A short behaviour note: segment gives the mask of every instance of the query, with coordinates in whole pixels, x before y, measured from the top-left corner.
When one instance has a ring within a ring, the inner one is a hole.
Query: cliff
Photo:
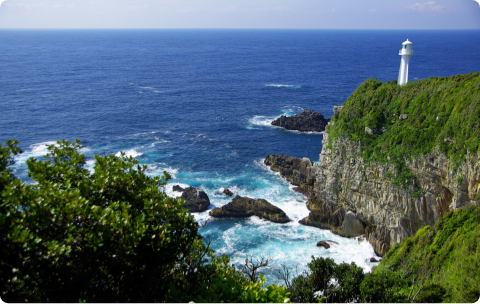
[[[405,238],[414,235],[423,226],[435,224],[438,219],[451,210],[478,204],[480,200],[480,164],[479,160],[480,116],[480,72],[468,75],[424,80],[401,87],[394,84],[369,80],[360,86],[336,113],[327,127],[322,143],[323,147],[318,164],[306,159],[296,159],[275,155],[267,156],[265,163],[288,178],[291,182],[310,192],[307,204],[311,214],[300,222],[304,224],[329,229],[339,234],[349,236],[365,235],[378,254],[383,255],[393,246]]]

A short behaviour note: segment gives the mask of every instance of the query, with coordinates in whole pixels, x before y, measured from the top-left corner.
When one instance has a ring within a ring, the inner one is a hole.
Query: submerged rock
[[[323,132],[329,121],[329,119],[325,119],[322,114],[312,110],[305,110],[301,113],[293,116],[288,117],[283,115],[279,118],[275,120],[270,124],[282,127],[288,130],[294,130],[304,132]]]
[[[268,220],[272,222],[281,223],[286,223],[291,221],[286,215],[284,211],[263,199],[254,199],[247,197],[242,197],[237,195],[231,202],[224,206],[220,208],[215,208],[208,213],[213,217],[223,218],[226,217],[249,217],[255,215],[261,218]]]
[[[196,188],[192,187],[187,187],[189,188],[184,189],[181,197],[185,202],[184,207],[190,212],[201,212],[207,209],[210,204],[209,196],[201,189]]]

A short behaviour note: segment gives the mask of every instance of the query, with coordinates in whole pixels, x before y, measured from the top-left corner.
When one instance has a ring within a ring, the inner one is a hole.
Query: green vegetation
[[[161,177],[149,177],[145,175],[146,166],[141,166],[131,157],[95,156],[96,164],[92,173],[85,169],[85,156],[80,153],[81,146],[78,141],[71,143],[63,141],[48,147],[49,153],[43,161],[32,158],[27,161],[30,177],[36,182],[28,185],[14,176],[11,169],[15,155],[21,153],[16,141],[9,141],[6,146],[0,145],[0,254],[0,297],[7,302],[138,302],[290,302],[468,302],[475,302],[480,296],[480,207],[474,207],[449,213],[432,227],[424,227],[413,237],[405,239],[390,250],[374,273],[366,274],[354,263],[336,265],[332,259],[312,257],[307,270],[293,278],[285,264],[278,276],[285,281],[285,286],[267,285],[259,270],[272,260],[263,258],[255,262],[252,257],[247,258],[243,270],[235,269],[226,255],[218,256],[198,233],[198,225],[182,206],[183,201],[167,197],[162,190],[169,178],[167,172]]]
[[[28,185],[14,176],[10,167],[14,162],[14,155],[21,153],[16,141],[8,141],[6,147],[0,144],[0,297],[7,302],[188,302],[193,300],[199,302],[288,302],[288,294],[283,286],[264,286],[264,278],[249,280],[231,266],[227,256],[216,256],[198,233],[198,225],[183,207],[183,200],[168,198],[161,189],[170,178],[166,172],[162,177],[149,177],[145,174],[146,166],[141,166],[132,158],[109,156],[95,156],[96,163],[92,174],[84,168],[85,156],[80,153],[81,146],[78,141],[72,143],[61,141],[48,147],[49,153],[43,162],[32,158],[27,161],[30,176],[36,183]]]
[[[425,226],[418,231],[415,236],[405,239],[390,250],[375,271],[375,275],[387,274],[404,278],[410,283],[399,290],[409,296],[412,300],[416,294],[415,302],[476,302],[480,297],[480,208],[476,206],[465,210],[460,209],[446,214],[433,227]]]
[[[427,154],[437,149],[444,153],[457,165],[466,160],[467,151],[477,152],[480,146],[480,73],[440,78],[434,78],[411,82],[404,86],[399,86],[393,82],[384,83],[373,79],[365,81],[346,101],[343,108],[338,117],[332,118],[335,123],[328,131],[331,135],[330,140],[347,135],[352,140],[368,144],[362,148],[363,160],[386,162],[388,156],[396,166],[397,176],[394,183],[401,185],[406,183],[414,177],[405,166],[405,159],[416,155]],[[370,135],[365,132],[365,127],[375,130],[385,127],[385,132],[381,134]],[[408,115],[408,119],[399,119],[402,114]]]

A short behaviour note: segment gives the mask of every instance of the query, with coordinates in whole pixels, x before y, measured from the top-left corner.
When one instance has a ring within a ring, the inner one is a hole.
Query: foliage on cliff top
[[[476,302],[480,296],[480,208],[476,206],[464,210],[460,209],[448,213],[437,221],[433,227],[426,226],[419,230],[415,236],[405,239],[390,250],[382,261],[379,267],[375,270],[375,274],[385,273],[399,275],[410,280],[411,284],[404,291],[411,295],[410,300],[418,291],[417,302],[446,302],[469,303]]]
[[[387,155],[393,158],[423,154],[439,149],[457,164],[464,161],[468,151],[473,153],[480,149],[480,73],[473,73],[449,77],[433,78],[411,82],[404,86],[400,86],[395,82],[384,83],[373,79],[366,80],[344,103],[344,108],[337,117],[332,119],[336,124],[328,130],[332,139],[348,134],[350,139],[368,144],[363,150],[365,160],[386,161]],[[365,132],[365,127],[375,130],[383,127],[387,130],[382,134],[369,135]],[[408,119],[398,119],[403,114],[408,114]]]

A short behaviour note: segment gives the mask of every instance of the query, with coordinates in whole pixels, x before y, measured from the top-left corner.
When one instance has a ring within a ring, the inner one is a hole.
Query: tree
[[[85,156],[79,152],[82,147],[78,140],[74,142],[60,141],[48,147],[49,152],[43,161],[32,158],[27,161],[29,176],[36,183],[28,184],[15,178],[10,167],[14,162],[14,156],[21,153],[17,141],[8,141],[6,147],[0,146],[0,212],[0,297],[7,302],[188,302],[193,300],[199,302],[289,302],[288,294],[284,287],[273,285],[265,286],[265,277],[254,275],[255,282],[249,280],[232,266],[227,256],[217,256],[198,232],[199,226],[183,206],[183,200],[170,198],[165,195],[163,188],[170,177],[166,171],[161,177],[150,177],[145,174],[147,166],[141,166],[132,157],[95,156],[95,167],[92,173],[85,169]]]
[[[210,271],[205,265],[212,252],[204,244],[198,232],[198,225],[182,206],[183,202],[166,196],[161,189],[171,177],[165,172],[162,177],[149,177],[145,174],[146,166],[141,166],[131,157],[95,156],[96,163],[92,174],[84,168],[85,156],[79,152],[82,147],[78,140],[74,142],[61,141],[48,147],[49,153],[43,162],[32,158],[27,161],[30,176],[36,184],[29,185],[15,178],[10,168],[14,155],[21,152],[15,141],[8,141],[6,147],[0,146],[0,226],[1,248],[0,267],[1,281],[0,290],[2,299],[8,302],[76,302],[80,300],[99,302],[163,301],[171,289],[196,290],[201,283],[198,278]]]

